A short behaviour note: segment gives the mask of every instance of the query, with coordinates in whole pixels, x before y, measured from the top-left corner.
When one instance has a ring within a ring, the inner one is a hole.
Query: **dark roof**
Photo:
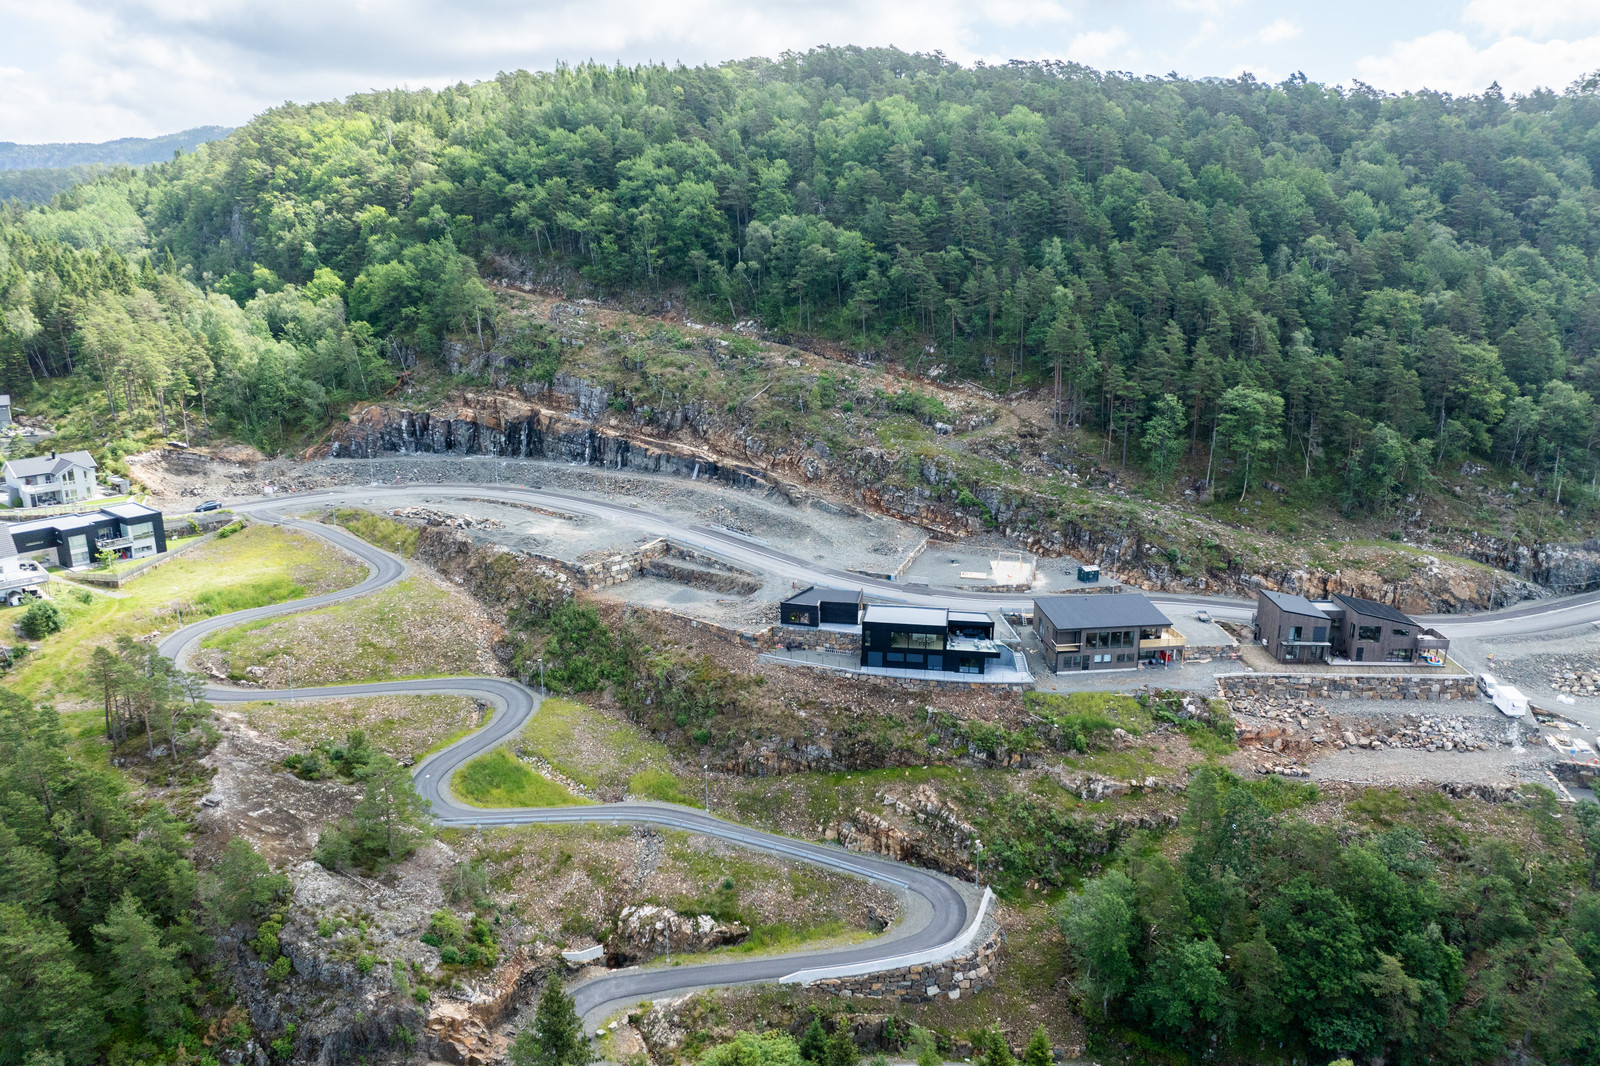
[[[782,603],[805,606],[818,605],[823,602],[836,602],[860,604],[865,599],[861,590],[846,590],[817,586],[812,586],[784,600]]]
[[[1058,630],[1072,630],[1129,627],[1169,626],[1172,622],[1142,594],[1133,592],[1106,594],[1083,593],[1040,597],[1034,599],[1035,610],[1042,612]]]
[[[1258,591],[1259,596],[1268,600],[1278,607],[1283,612],[1317,618],[1328,618],[1327,614],[1313,602],[1301,596],[1262,589]]]
[[[1408,625],[1416,625],[1414,620],[1390,605],[1362,598],[1341,594],[1335,594],[1334,599],[1345,605],[1352,612],[1360,615]]]

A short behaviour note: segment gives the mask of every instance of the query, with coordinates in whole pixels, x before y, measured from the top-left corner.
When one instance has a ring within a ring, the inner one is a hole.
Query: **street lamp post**
[[[708,814],[711,810],[709,796],[709,769],[708,764],[703,764],[702,768],[704,773],[705,793],[705,809]]]
[[[974,843],[975,853],[975,883],[981,885],[981,865],[982,847],[980,839],[975,839]]]
[[[544,661],[541,656],[538,660],[538,664],[540,676],[540,688],[541,696],[547,695],[545,688],[545,680]]]

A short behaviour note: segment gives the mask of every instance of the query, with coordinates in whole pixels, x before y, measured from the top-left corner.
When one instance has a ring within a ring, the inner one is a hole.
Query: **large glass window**
[[[1357,640],[1360,642],[1377,642],[1381,640],[1381,626],[1357,626]]]

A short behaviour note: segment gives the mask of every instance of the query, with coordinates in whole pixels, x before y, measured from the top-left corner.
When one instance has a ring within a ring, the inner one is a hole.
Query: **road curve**
[[[588,1022],[596,1013],[645,999],[703,988],[777,980],[800,969],[852,966],[940,948],[959,937],[975,913],[952,881],[924,869],[743,827],[696,809],[657,803],[622,803],[550,808],[477,808],[459,803],[448,789],[449,777],[463,764],[517,735],[539,706],[540,695],[513,680],[493,677],[456,677],[266,690],[208,686],[204,698],[218,704],[289,698],[311,699],[390,694],[464,694],[487,702],[497,710],[486,726],[422,760],[413,770],[418,792],[429,801],[439,825],[470,827],[562,823],[647,824],[710,836],[744,847],[861,877],[891,887],[901,896],[905,912],[900,923],[887,934],[851,947],[732,961],[610,971],[585,982],[572,990],[579,1013]],[[158,652],[184,667],[204,636],[246,622],[298,613],[371,593],[403,578],[409,569],[404,562],[339,527],[293,519],[279,513],[286,500],[237,508],[263,520],[318,536],[348,550],[366,565],[369,575],[356,585],[333,593],[217,616],[184,626],[158,643]]]

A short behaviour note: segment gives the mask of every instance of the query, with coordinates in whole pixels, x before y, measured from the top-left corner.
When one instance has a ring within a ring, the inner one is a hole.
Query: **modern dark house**
[[[972,674],[982,674],[991,663],[1001,657],[1001,647],[994,639],[995,623],[989,615],[979,612],[953,611],[943,608],[869,604],[862,617],[861,666]]]
[[[1444,665],[1450,643],[1443,635],[1420,624],[1391,605],[1338,593],[1330,600],[1311,601],[1301,596],[1260,590],[1254,636],[1279,662],[1326,662],[1335,657],[1359,663],[1418,663],[1425,666]]]
[[[1426,665],[1443,665],[1449,646],[1449,640],[1436,631],[1422,627],[1416,621],[1392,606],[1367,599],[1336,593],[1333,598],[1341,616],[1339,634],[1335,642],[1336,654],[1356,662],[1421,662]]]
[[[1043,646],[1046,661],[1055,673],[1079,670],[1137,669],[1139,663],[1166,663],[1182,660],[1186,639],[1172,627],[1172,622],[1141,593],[1125,592],[1114,594],[1069,594],[1034,598],[1033,626]]]
[[[8,525],[7,529],[18,555],[43,555],[53,553],[61,566],[74,569],[92,566],[100,552],[111,551],[120,559],[141,558],[155,555],[167,550],[163,518],[160,511],[138,503],[122,503],[108,506],[94,512],[64,515]]]
[[[780,622],[785,625],[810,627],[815,628],[825,624],[855,626],[859,624],[865,601],[862,591],[843,590],[816,586],[811,586],[780,603]]]
[[[1259,594],[1255,630],[1256,639],[1264,644],[1273,658],[1281,662],[1327,662],[1332,655],[1331,622],[1326,612],[1317,604],[1301,596],[1260,589]]]

